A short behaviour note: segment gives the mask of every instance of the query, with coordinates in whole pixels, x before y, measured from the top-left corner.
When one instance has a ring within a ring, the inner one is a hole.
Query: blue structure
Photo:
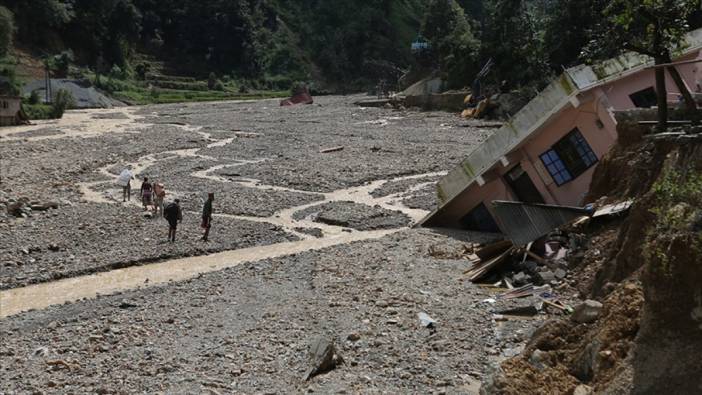
[[[420,53],[430,49],[430,44],[420,35],[416,36],[418,37],[412,42],[411,47],[411,49],[413,53]]]

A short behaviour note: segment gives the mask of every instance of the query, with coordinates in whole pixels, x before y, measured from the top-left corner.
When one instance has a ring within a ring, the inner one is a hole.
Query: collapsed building
[[[529,203],[565,206],[581,206],[589,187],[596,164],[617,141],[615,112],[637,108],[649,108],[657,105],[653,59],[644,55],[628,53],[595,65],[581,65],[568,69],[542,91],[437,184],[438,207],[420,222],[420,226],[457,228],[488,232],[499,232],[505,230],[493,206],[493,201],[518,201]],[[685,46],[680,48],[673,64],[690,92],[700,93],[702,89],[702,29],[688,33]],[[671,105],[679,104],[681,94],[670,74],[666,72],[667,100]]]

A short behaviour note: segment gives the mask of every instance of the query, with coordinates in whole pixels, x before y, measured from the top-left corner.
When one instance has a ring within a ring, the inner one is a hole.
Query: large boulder
[[[309,356],[310,368],[304,377],[304,380],[308,380],[317,375],[330,371],[343,362],[343,358],[337,352],[333,339],[322,336],[312,341],[310,344]]]

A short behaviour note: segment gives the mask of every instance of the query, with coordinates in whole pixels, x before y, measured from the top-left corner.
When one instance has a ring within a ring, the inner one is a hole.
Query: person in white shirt
[[[130,182],[133,177],[133,175],[129,167],[127,167],[122,171],[118,177],[117,182],[118,185],[122,186],[123,190],[123,202],[126,202],[127,200],[131,200],[131,184]]]

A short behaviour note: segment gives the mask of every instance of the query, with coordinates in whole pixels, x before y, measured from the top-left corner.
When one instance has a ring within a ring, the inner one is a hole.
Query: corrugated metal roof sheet
[[[535,240],[547,234],[553,230],[570,222],[577,218],[591,214],[586,208],[539,204],[532,204],[520,202],[504,201],[493,201],[492,204],[496,218],[501,228],[507,237],[516,245],[523,245]]]

